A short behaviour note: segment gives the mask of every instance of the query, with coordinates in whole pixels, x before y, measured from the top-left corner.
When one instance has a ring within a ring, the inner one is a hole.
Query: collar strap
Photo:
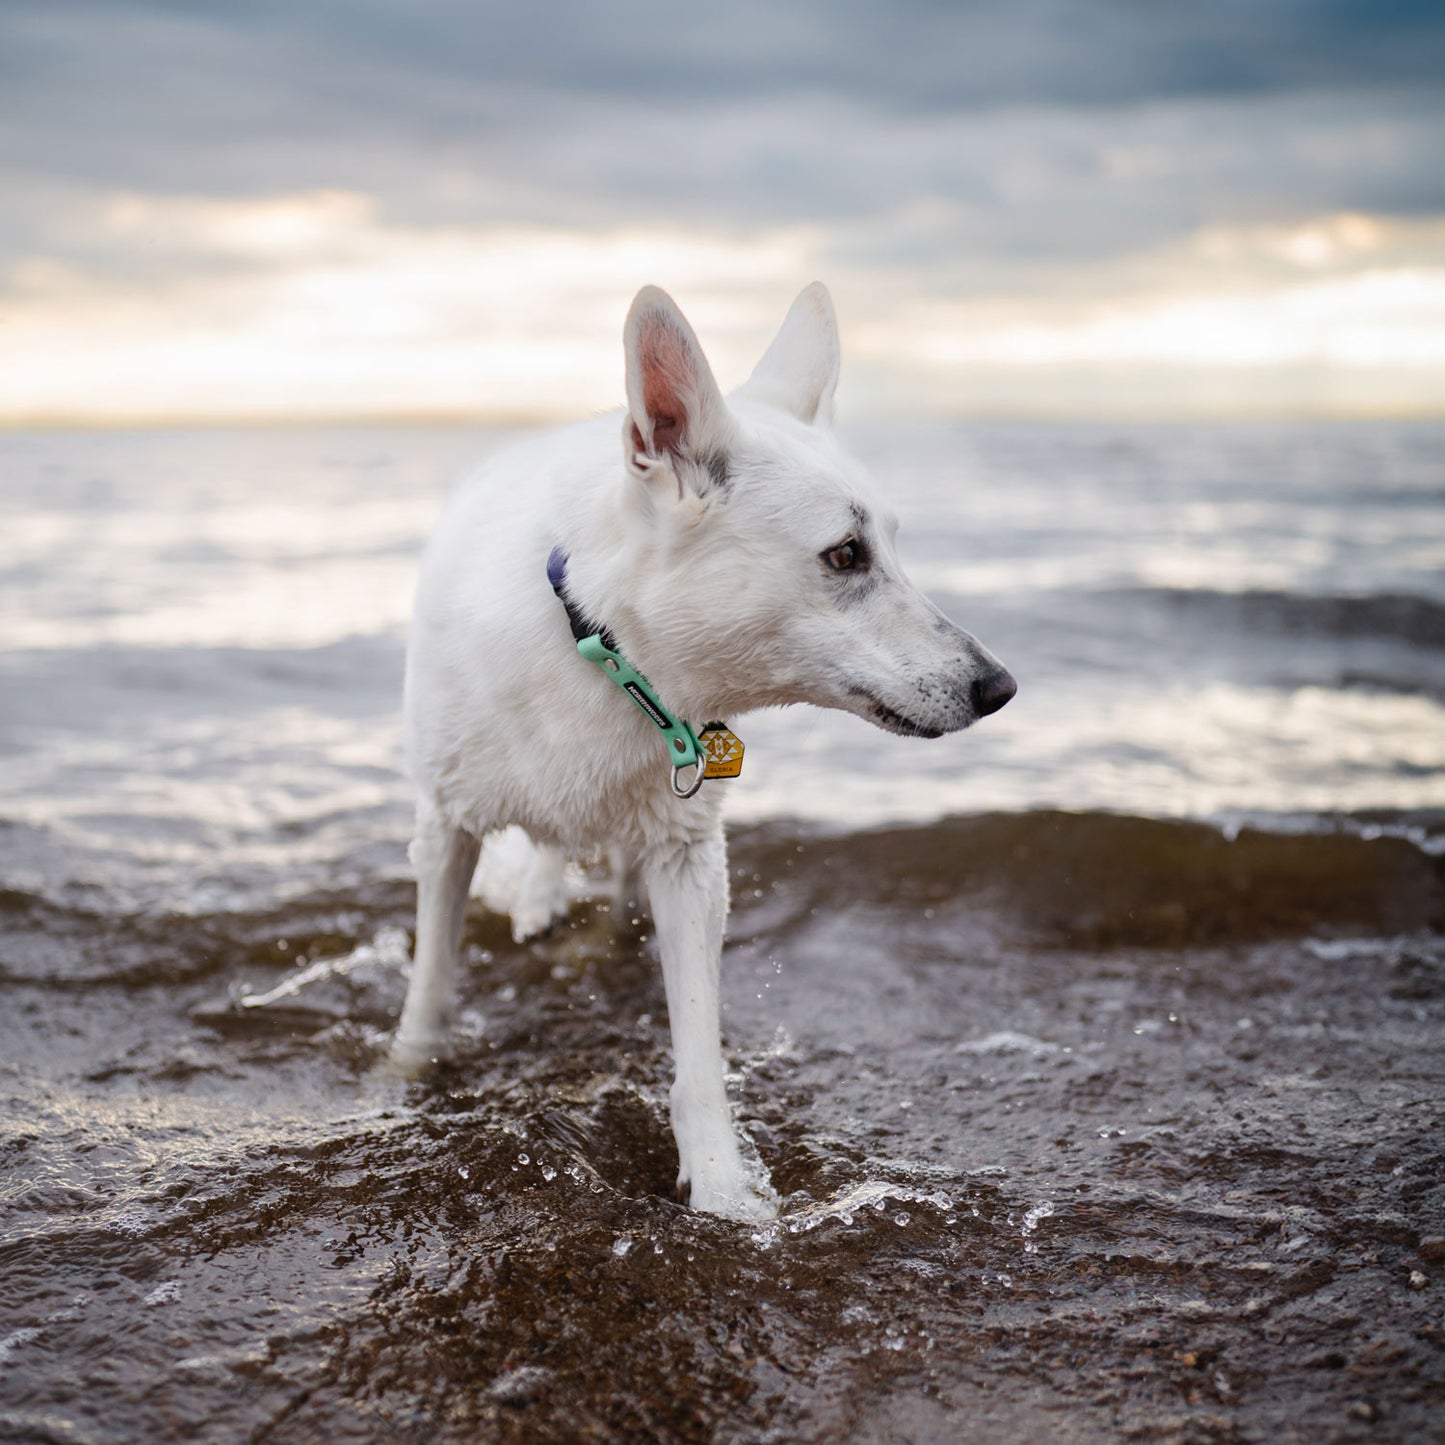
[[[594,624],[565,593],[568,555],[560,545],[552,548],[547,560],[547,577],[557,597],[561,601],[566,612],[573,637],[579,643],[588,637],[599,636],[610,650],[616,651],[617,645],[614,637],[610,630]]]
[[[614,635],[609,630],[592,622],[566,594],[568,555],[560,545],[552,549],[547,562],[547,575],[552,588],[564,606],[579,655],[598,666],[607,677],[623,690],[665,737],[673,771],[672,788],[679,797],[691,797],[699,788],[704,775],[705,759],[697,735],[687,721],[674,717],[663,705],[649,681],[621,655]],[[685,788],[679,785],[678,772],[688,767],[695,768],[695,780]]]

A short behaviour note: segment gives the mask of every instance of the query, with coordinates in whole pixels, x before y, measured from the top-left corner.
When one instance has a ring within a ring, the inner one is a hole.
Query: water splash
[[[408,934],[401,928],[388,927],[378,930],[372,942],[359,944],[349,953],[341,957],[320,959],[305,965],[262,994],[242,993],[236,1001],[243,1009],[263,1009],[300,998],[319,985],[347,978],[363,970],[407,971],[410,965],[410,946]]]
[[[1055,1204],[1050,1200],[1045,1199],[1038,1202],[1025,1213],[1021,1226],[1021,1236],[1025,1242],[1025,1252],[1036,1253],[1037,1245],[1030,1237],[1037,1229],[1042,1220],[1055,1215]]]
[[[842,1191],[827,1201],[812,1202],[788,1211],[753,1232],[750,1238],[761,1248],[770,1248],[786,1235],[806,1234],[832,1221],[851,1227],[859,1213],[869,1208],[882,1212],[889,1202],[915,1204],[946,1214],[952,1207],[951,1197],[942,1191],[926,1192],[884,1180],[866,1180]],[[904,1226],[909,1222],[908,1213],[900,1211],[894,1217],[894,1222]]]

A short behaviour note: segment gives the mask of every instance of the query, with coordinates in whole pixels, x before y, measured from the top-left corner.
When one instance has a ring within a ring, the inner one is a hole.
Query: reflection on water
[[[429,432],[411,446],[409,432],[358,431],[335,434],[308,431],[9,435],[0,440],[3,463],[4,570],[0,574],[0,612],[10,648],[166,647],[181,648],[254,647],[303,648],[400,627],[408,615],[416,552],[436,513],[439,494],[479,454],[500,444],[505,433]]]

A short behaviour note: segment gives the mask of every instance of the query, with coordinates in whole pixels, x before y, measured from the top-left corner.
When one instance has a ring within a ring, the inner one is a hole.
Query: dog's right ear
[[[629,472],[638,477],[651,478],[665,467],[673,470],[682,486],[680,463],[693,463],[704,472],[727,452],[732,430],[731,417],[693,330],[671,298],[658,287],[644,287],[634,299],[623,328],[628,412],[624,422],[624,452]]]

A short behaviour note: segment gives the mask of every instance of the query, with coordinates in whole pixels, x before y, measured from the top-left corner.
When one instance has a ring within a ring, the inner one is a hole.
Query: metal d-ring
[[[705,777],[705,757],[699,753],[694,764],[696,771],[694,780],[689,788],[684,789],[679,784],[679,776],[687,764],[680,768],[672,768],[671,773],[671,786],[675,796],[681,799],[688,799],[694,796],[699,790]]]

